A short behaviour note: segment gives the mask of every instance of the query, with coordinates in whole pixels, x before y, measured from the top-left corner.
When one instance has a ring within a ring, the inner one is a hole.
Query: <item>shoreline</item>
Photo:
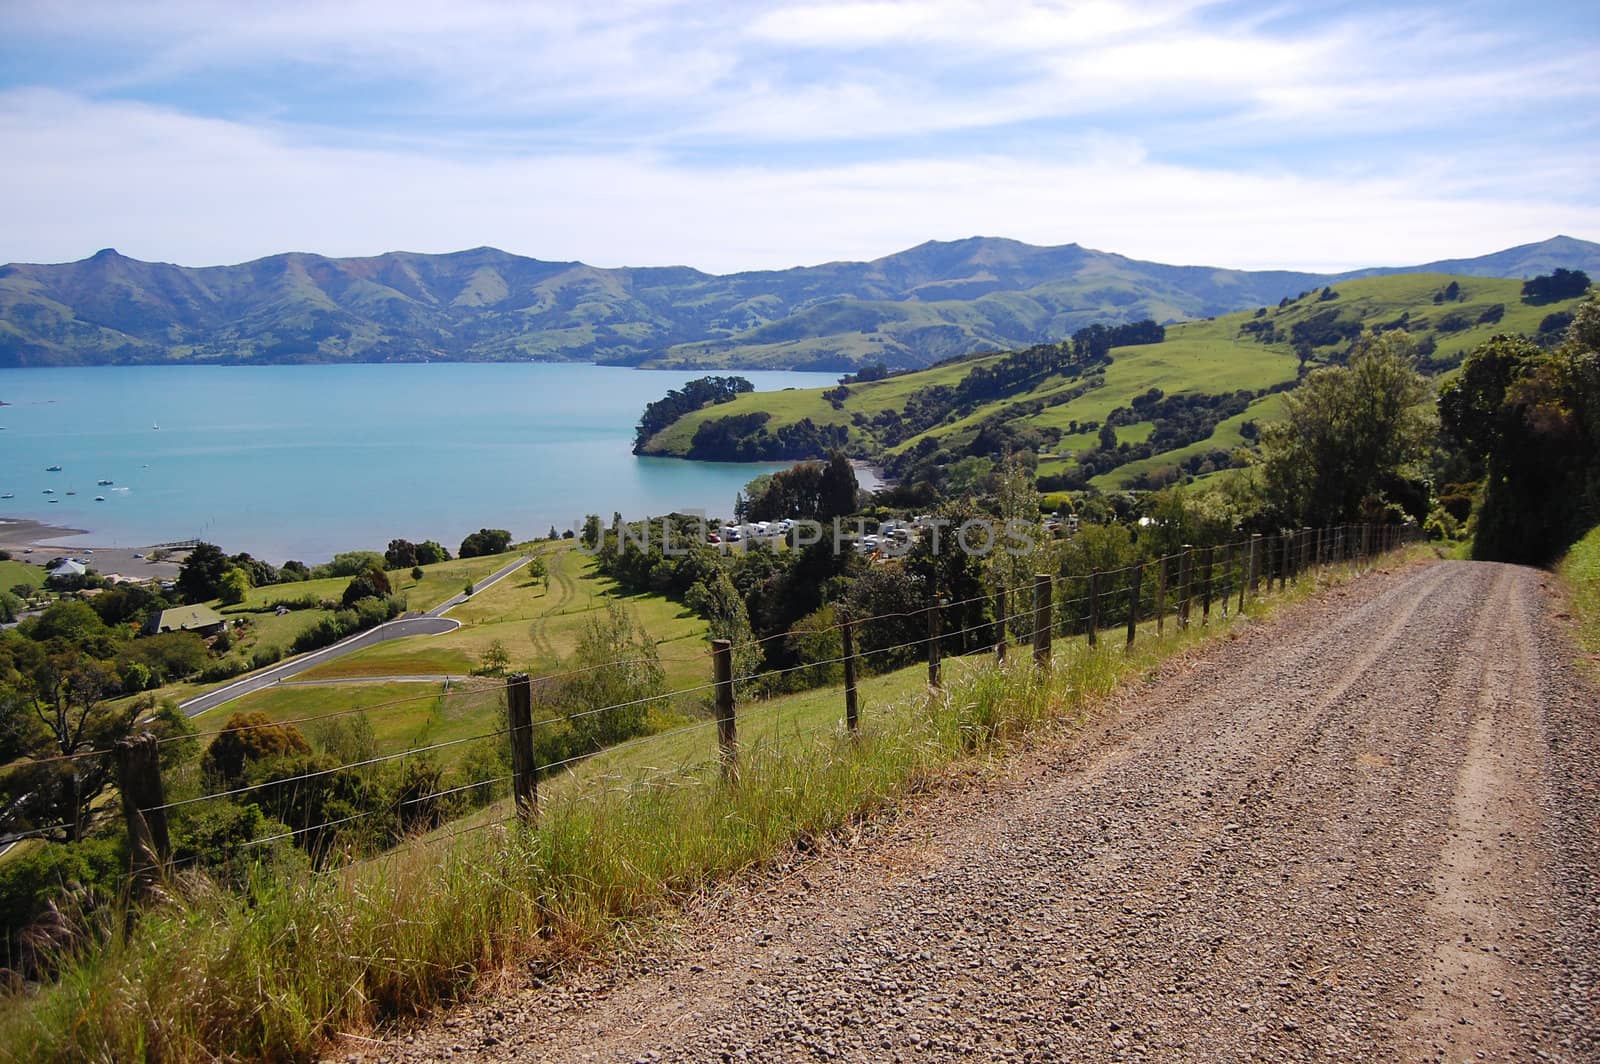
[[[92,569],[104,576],[119,575],[135,579],[174,579],[180,567],[177,561],[156,561],[134,555],[147,555],[151,548],[102,547],[91,544],[64,544],[56,541],[64,537],[77,538],[92,535],[90,530],[54,525],[32,519],[0,517],[0,548],[12,553],[12,560],[40,566],[54,556],[71,556],[86,560]]]

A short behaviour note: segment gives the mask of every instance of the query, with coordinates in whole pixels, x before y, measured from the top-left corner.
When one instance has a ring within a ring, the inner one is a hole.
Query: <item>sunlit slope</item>
[[[808,418],[816,426],[842,426],[856,456],[883,458],[920,446],[930,438],[949,448],[965,447],[984,425],[999,417],[1008,423],[1040,429],[1052,442],[1041,450],[1040,474],[1067,472],[1097,441],[1094,430],[1110,413],[1157,388],[1165,396],[1219,396],[1245,392],[1246,412],[1222,417],[1208,438],[1095,473],[1095,485],[1115,488],[1199,454],[1228,450],[1242,443],[1241,427],[1279,417],[1282,391],[1292,386],[1303,370],[1341,361],[1363,329],[1403,329],[1417,342],[1424,371],[1444,376],[1475,346],[1499,332],[1535,336],[1552,316],[1570,312],[1576,300],[1534,305],[1522,302],[1520,281],[1436,274],[1401,274],[1365,278],[1306,292],[1286,302],[1216,318],[1169,326],[1163,343],[1113,348],[1110,363],[1084,374],[1058,373],[1040,378],[1018,393],[955,412],[919,433],[900,440],[883,440],[872,421],[885,410],[904,411],[932,388],[954,386],[978,367],[995,365],[1004,355],[977,355],[880,381],[850,385],[845,396],[826,388],[752,394],[686,415],[648,441],[649,453],[686,456],[697,431],[710,421],[758,412],[770,415],[764,429],[770,434]],[[1142,444],[1154,428],[1149,422],[1118,426],[1118,441]]]

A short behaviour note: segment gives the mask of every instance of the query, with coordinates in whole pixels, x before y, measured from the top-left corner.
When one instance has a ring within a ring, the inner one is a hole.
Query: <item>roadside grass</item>
[[[1239,619],[1212,622],[1125,649],[1109,638],[1093,651],[1080,640],[1058,640],[1050,669],[1041,672],[1020,652],[1007,665],[952,661],[944,691],[921,689],[915,667],[880,679],[857,738],[842,733],[838,690],[773,701],[763,736],[760,705],[748,706],[737,779],[724,783],[715,767],[694,765],[709,751],[709,738],[685,738],[701,724],[666,733],[649,755],[643,743],[591,759],[548,789],[536,824],[493,827],[409,848],[336,874],[290,874],[261,868],[243,897],[193,877],[176,882],[166,900],[113,926],[132,928],[101,949],[73,958],[58,982],[12,999],[0,1018],[0,1046],[22,1059],[208,1060],[222,1058],[308,1059],[334,1035],[422,1013],[466,996],[478,980],[515,964],[546,970],[630,940],[715,881],[757,868],[799,840],[826,837],[957,772],[969,771],[1019,744],[1075,727],[1117,685],[1148,675],[1161,661],[1228,632]],[[1344,568],[1324,573],[1246,611],[1251,619],[1349,574]],[[653,777],[640,770],[666,762],[670,742],[686,767]]]
[[[1572,603],[1574,626],[1580,647],[1589,655],[1589,665],[1600,669],[1600,527],[1596,527],[1580,539],[1557,565],[1557,572],[1566,585]]]

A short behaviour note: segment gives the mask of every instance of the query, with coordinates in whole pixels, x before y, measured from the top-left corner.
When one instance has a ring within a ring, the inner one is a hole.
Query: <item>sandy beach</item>
[[[10,552],[15,560],[41,565],[56,556],[74,556],[88,563],[90,568],[105,576],[115,574],[138,579],[172,579],[176,577],[182,556],[158,563],[137,555],[149,555],[149,548],[104,548],[79,543],[65,544],[55,542],[65,537],[77,537],[91,534],[88,530],[55,526],[32,520],[0,518],[0,548]]]

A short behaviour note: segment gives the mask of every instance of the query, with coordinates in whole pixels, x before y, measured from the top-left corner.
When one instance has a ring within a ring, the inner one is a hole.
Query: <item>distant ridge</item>
[[[1333,275],[1163,265],[1069,244],[1044,248],[998,237],[929,242],[876,260],[714,276],[688,267],[598,268],[579,262],[549,262],[485,247],[438,255],[397,252],[353,259],[290,252],[232,266],[190,267],[134,260],[107,248],[80,262],[0,266],[0,367],[147,363],[253,363],[557,360],[640,365],[844,369],[871,362],[912,367],[979,350],[1013,348],[1065,336],[1088,323],[1202,318],[1271,303],[1349,276],[1419,271],[1520,278],[1562,266],[1600,272],[1600,244],[1560,236],[1478,258]]]

